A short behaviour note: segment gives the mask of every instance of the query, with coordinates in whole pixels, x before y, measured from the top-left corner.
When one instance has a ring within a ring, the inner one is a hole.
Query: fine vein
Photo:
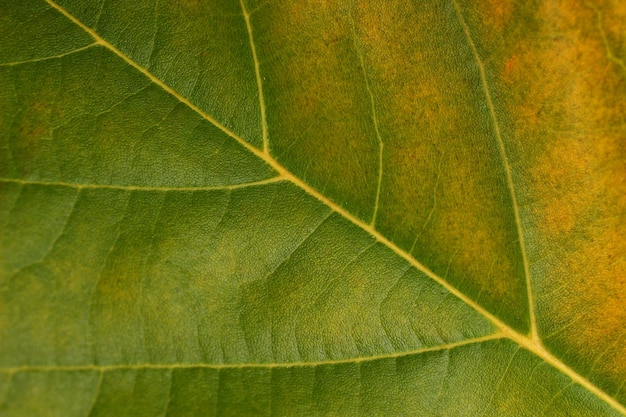
[[[481,83],[493,125],[494,133],[498,143],[502,161],[504,166],[514,214],[519,244],[525,276],[531,328],[531,336],[536,344],[540,344],[534,305],[533,292],[531,282],[529,265],[526,252],[526,248],[521,220],[515,187],[513,182],[511,168],[504,143],[498,119],[496,115],[494,106],[483,63],[479,55],[468,27],[463,17],[457,0],[452,0],[459,21],[462,27],[479,70]]]
[[[361,49],[358,44],[356,26],[351,11],[350,13],[352,36],[354,47],[358,56],[359,61],[369,98],[373,122],[376,135],[379,145],[379,160],[377,189],[372,217],[370,225],[375,228],[375,226],[379,205],[383,174],[383,149],[384,145],[380,134],[377,114],[374,96],[372,92],[367,72],[365,66],[364,58]]]
[[[139,364],[98,365],[21,366],[9,368],[0,368],[0,373],[14,374],[21,372],[88,371],[108,371],[132,369],[174,369],[207,368],[213,369],[266,368],[313,367],[328,365],[368,362],[377,360],[398,358],[430,352],[441,351],[506,338],[501,332],[489,335],[446,344],[407,351],[360,357],[342,359],[305,362],[261,363],[248,363],[216,364],[208,363],[170,364],[147,363]]]
[[[54,186],[67,187],[79,189],[112,189],[132,191],[162,191],[166,192],[173,191],[199,191],[222,190],[230,190],[255,186],[260,186],[287,180],[281,176],[277,176],[265,180],[221,186],[203,186],[181,187],[169,187],[147,186],[124,185],[104,184],[89,184],[64,182],[11,179],[0,178],[0,182],[9,183],[13,183],[23,185],[31,185]]]
[[[612,61],[616,64],[621,67],[622,70],[626,72],[626,66],[623,60],[617,57],[613,52],[609,42],[608,38],[604,29],[602,20],[603,20],[602,12],[596,5],[589,2],[585,2],[595,13],[597,17],[597,27],[600,33],[606,52],[608,59]]]
[[[8,62],[4,63],[0,63],[0,67],[11,66],[15,66],[25,64],[45,61],[62,58],[73,54],[78,53],[97,45],[96,41],[85,46],[63,53],[55,55],[32,59],[20,61]]]
[[[97,402],[97,400],[101,392],[102,387],[102,383],[104,378],[103,372],[99,372],[97,385],[89,408],[89,412],[85,415],[90,416],[94,413],[93,412],[94,408]]]
[[[262,135],[263,149],[265,153],[269,154],[269,144],[267,124],[266,111],[262,83],[262,79],[260,73],[260,66],[256,51],[256,49],[252,31],[252,27],[250,19],[250,14],[247,10],[245,5],[244,0],[240,0],[240,3],[248,34],[250,46],[254,63],[255,73],[257,84],[259,99],[260,112],[262,128]]]
[[[502,334],[538,356],[604,401],[622,414],[626,416],[626,408],[613,398],[554,356],[535,340],[518,333],[481,306],[425,266],[374,229],[371,225],[367,224],[360,220],[304,182],[285,168],[268,154],[256,148],[221,124],[211,116],[199,108],[124,54],[52,0],[45,1],[93,37],[97,43],[109,49],[130,65],[139,71],[182,103],[186,105],[226,134],[238,142],[252,153],[267,163],[277,171],[281,177],[291,182],[354,224],[370,234],[379,241],[420,271],[432,279],[493,323],[500,330]],[[480,69],[484,79],[484,69],[478,60]],[[458,4],[453,0],[457,13],[459,13]],[[489,99],[491,94],[487,91]]]

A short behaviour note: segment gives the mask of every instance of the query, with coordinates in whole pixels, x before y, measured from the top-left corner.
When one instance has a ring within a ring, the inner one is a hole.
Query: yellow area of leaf
[[[517,115],[513,123],[522,162],[516,168],[527,204],[523,209],[529,227],[533,286],[536,293],[540,333],[546,345],[568,357],[581,372],[605,387],[610,395],[616,395],[626,375],[626,309],[626,215],[626,144],[623,140],[626,136],[626,81],[619,65],[608,56],[602,33],[598,29],[596,11],[584,3],[564,2],[545,2],[536,12],[543,25],[536,37],[516,42],[498,63],[504,85],[518,92],[507,94],[508,112]]]
[[[495,33],[501,32],[509,22],[512,16],[514,7],[514,1],[490,0],[483,1],[476,2],[475,5],[479,14],[484,17],[484,24],[493,29]]]
[[[621,66],[626,75],[626,64],[624,61],[626,53],[626,33],[624,32],[623,25],[626,20],[626,3],[620,0],[603,0],[588,4],[596,11],[597,26],[603,37],[607,51],[607,55],[611,56],[615,63]]]
[[[378,118],[384,144],[381,200],[377,229],[439,274],[485,305],[516,321],[523,317],[525,308],[523,275],[509,192],[506,186],[503,162],[500,157],[494,124],[486,110],[487,100],[480,86],[480,73],[468,39],[453,9],[438,3],[386,3],[367,1],[354,8],[356,31],[379,110]],[[459,71],[460,66],[469,68],[468,72]]]

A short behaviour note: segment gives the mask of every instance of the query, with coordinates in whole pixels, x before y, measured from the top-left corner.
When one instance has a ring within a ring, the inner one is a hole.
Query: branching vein
[[[606,52],[608,59],[612,61],[620,67],[626,74],[626,66],[623,60],[619,58],[614,54],[609,42],[608,38],[603,26],[603,18],[601,10],[595,5],[589,2],[585,2],[595,13],[597,17],[597,27],[600,33]]]
[[[617,401],[546,350],[543,346],[527,336],[519,334],[473,300],[448,283],[444,278],[440,277],[377,231],[369,224],[365,223],[329,199],[297,177],[280,164],[267,153],[256,148],[235,134],[211,116],[199,108],[124,54],[71,14],[51,0],[45,0],[53,7],[93,37],[97,43],[107,48],[181,102],[186,105],[226,134],[238,142],[252,153],[264,161],[276,170],[282,178],[291,182],[313,197],[325,204],[331,209],[371,235],[414,267],[435,281],[455,296],[493,323],[500,331],[497,337],[507,337],[536,355],[552,366],[560,371],[604,401],[617,411],[626,416],[626,408]],[[501,152],[504,151],[499,128],[491,100],[491,96],[487,87],[483,64],[477,56],[476,50],[465,23],[460,14],[458,4],[453,0],[453,3],[476,57],[494,123]],[[6,368],[4,372],[28,371],[36,369],[31,367],[17,368]],[[512,186],[509,166],[506,158],[504,158],[510,188]],[[518,230],[521,229],[515,196],[513,192]],[[250,364],[251,366],[287,366],[284,364]],[[411,352],[390,354],[391,357],[411,354]],[[169,368],[191,366],[192,365],[167,365]],[[92,366],[91,369],[99,369],[104,367]],[[146,365],[150,366],[163,366],[161,365]]]
[[[534,306],[533,293],[530,276],[529,264],[527,259],[526,248],[521,220],[515,187],[513,182],[511,168],[503,140],[499,122],[496,113],[485,71],[484,65],[478,53],[477,49],[461,11],[457,0],[452,0],[459,21],[463,29],[477,65],[480,75],[481,83],[493,125],[493,130],[499,146],[501,157],[505,170],[508,188],[510,193],[517,231],[518,238],[525,276],[529,309],[531,329],[531,336],[536,344],[540,344],[538,333]]]

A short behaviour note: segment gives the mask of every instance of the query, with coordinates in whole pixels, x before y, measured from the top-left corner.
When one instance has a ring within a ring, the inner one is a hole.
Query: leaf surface
[[[461,416],[626,416],[626,209],[626,82],[624,21],[626,8],[621,2],[444,2],[209,1],[1,0],[0,9],[0,416],[380,415]]]

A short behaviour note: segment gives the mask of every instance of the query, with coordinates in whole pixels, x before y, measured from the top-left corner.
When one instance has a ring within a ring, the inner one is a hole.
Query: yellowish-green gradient
[[[625,5],[619,1],[433,1],[141,0],[0,0],[0,416],[465,416],[626,416],[626,128]]]

